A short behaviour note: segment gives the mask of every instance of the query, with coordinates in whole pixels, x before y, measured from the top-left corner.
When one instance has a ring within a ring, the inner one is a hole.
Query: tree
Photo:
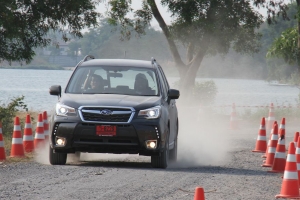
[[[263,21],[263,16],[254,9],[251,3],[258,7],[262,6],[267,8],[268,14],[267,18],[270,24],[277,14],[282,14],[286,18],[286,6],[282,0],[273,1],[257,0],[249,1],[251,0],[238,1],[234,0],[230,1],[226,0],[189,0],[185,1],[169,0],[163,0],[159,2],[168,9],[174,19],[170,25],[167,25],[157,7],[156,0],[143,0],[141,9],[133,10],[131,6],[131,0],[111,0],[108,1],[111,8],[108,12],[111,24],[121,24],[123,28],[122,33],[125,39],[130,39],[132,30],[140,34],[144,34],[144,30],[150,22],[152,18],[156,19],[165,36],[175,63],[175,66],[179,72],[181,80],[181,87],[186,89],[182,92],[190,93],[194,85],[197,72],[205,55],[209,54],[213,55],[220,54],[226,54],[230,48],[242,53],[253,53],[259,50],[259,42],[260,34],[256,32]],[[182,60],[183,56],[179,54],[178,47],[179,43],[183,44],[186,49],[186,61]],[[134,12],[134,20],[127,17],[129,12]]]
[[[43,47],[51,43],[51,39],[47,37],[48,32],[51,30],[63,32],[63,38],[66,42],[68,39],[66,35],[67,32],[76,37],[81,37],[81,30],[86,27],[97,25],[97,19],[100,15],[94,11],[97,4],[97,0],[71,0],[51,1],[37,0],[33,1],[29,0],[0,0],[0,60],[15,61],[24,62],[22,61],[30,62],[34,55],[34,48],[39,47]]]
[[[120,42],[120,26],[112,26],[108,24],[107,19],[102,19],[99,24],[98,28],[93,28],[84,33],[82,38],[74,40],[68,43],[68,47],[74,51],[74,47],[75,43],[80,47],[83,55],[93,55],[99,58],[119,58],[140,59],[144,60],[146,59],[150,60],[151,56],[153,56],[158,59],[161,63],[170,61],[172,59],[170,54],[168,50],[168,46],[164,36],[161,31],[155,30],[149,26],[145,31],[145,35],[142,36],[142,39],[138,37],[134,37],[127,41]]]
[[[296,8],[297,11],[294,17],[297,21],[296,25],[291,27],[289,27],[285,30],[283,31],[279,37],[275,39],[271,46],[268,50],[267,55],[268,58],[275,57],[279,58],[283,58],[287,64],[294,65],[292,64],[296,65],[298,73],[298,80],[300,77],[300,0],[297,0],[291,4],[291,8],[292,7]]]
[[[286,63],[291,64],[295,64],[295,63],[299,64],[300,63],[296,61],[299,59],[298,47],[297,49],[298,41],[298,31],[296,27],[295,27],[284,30],[280,36],[281,37],[276,38],[269,49],[267,55],[267,57],[280,57],[284,59]]]

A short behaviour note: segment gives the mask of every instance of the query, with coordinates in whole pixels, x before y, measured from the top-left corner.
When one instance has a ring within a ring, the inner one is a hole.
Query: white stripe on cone
[[[17,131],[21,131],[21,129],[20,125],[14,125],[14,129],[12,130]]]
[[[289,179],[298,180],[298,172],[294,172],[286,171],[285,170],[283,178],[285,179]]]
[[[285,129],[285,125],[280,124],[279,129]]]
[[[32,127],[31,123],[25,123],[25,128],[32,128]]]
[[[266,136],[264,136],[258,135],[257,140],[261,140],[266,141]]]
[[[12,144],[23,144],[23,142],[22,138],[13,138],[12,140]]]
[[[275,158],[281,158],[285,159],[286,158],[286,154],[282,152],[276,152],[275,154]]]
[[[286,161],[289,162],[296,162],[296,156],[294,155],[289,154],[287,157]]]
[[[45,138],[44,134],[36,134],[35,137],[35,139],[45,139]]]
[[[269,147],[268,149],[268,153],[275,153],[276,152],[276,148],[274,147]]]
[[[24,135],[23,137],[23,141],[33,141],[33,136],[31,135]]]
[[[37,127],[43,127],[43,122],[37,122]]]

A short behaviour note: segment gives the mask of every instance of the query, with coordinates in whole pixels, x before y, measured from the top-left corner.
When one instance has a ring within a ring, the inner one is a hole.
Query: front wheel
[[[165,147],[163,151],[161,152],[159,156],[151,156],[151,163],[152,167],[157,168],[163,168],[163,169],[167,168],[169,160],[169,137],[168,135],[165,143]]]
[[[177,135],[174,141],[174,147],[171,151],[170,149],[170,161],[172,162],[176,162],[177,160],[177,156],[178,142],[178,137]]]
[[[175,135],[176,133],[174,141],[174,148],[170,150],[170,161],[172,162],[176,162],[177,160],[178,143],[178,121],[176,125],[176,130]]]
[[[50,145],[49,154],[49,161],[51,165],[65,165],[67,160],[67,154],[65,153],[54,153],[53,147],[52,149]]]

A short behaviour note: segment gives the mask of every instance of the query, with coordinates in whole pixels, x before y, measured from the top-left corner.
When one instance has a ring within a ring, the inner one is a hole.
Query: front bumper
[[[116,126],[116,136],[98,136],[96,133],[96,127],[100,123],[85,123],[81,121],[67,121],[61,117],[56,117],[52,124],[51,129],[50,144],[55,152],[66,153],[82,152],[95,153],[114,153],[118,154],[125,153],[145,155],[158,155],[163,149],[165,141],[165,126],[161,119],[153,119],[155,120],[139,119],[133,120],[128,124],[106,124]],[[147,140],[157,140],[157,147],[154,149],[147,149],[146,144]],[[66,139],[66,143],[63,147],[55,144],[55,137],[62,137]]]

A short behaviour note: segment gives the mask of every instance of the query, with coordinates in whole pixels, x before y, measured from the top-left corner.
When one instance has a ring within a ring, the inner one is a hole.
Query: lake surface
[[[49,87],[52,85],[61,85],[63,90],[72,72],[71,70],[44,70],[0,69],[0,105],[6,104],[10,102],[10,99],[24,95],[25,97],[24,101],[28,106],[29,109],[37,111],[48,111],[52,110],[58,98],[49,94]],[[213,80],[216,84],[218,92],[213,106],[220,106],[236,104],[236,106],[246,107],[267,106],[272,103],[276,106],[288,106],[290,105],[295,106],[297,103],[299,93],[299,89],[297,87],[289,86],[282,86],[270,85],[268,82],[260,80],[223,79],[197,79],[197,81],[202,81]],[[170,77],[168,79],[171,86],[179,78]]]

